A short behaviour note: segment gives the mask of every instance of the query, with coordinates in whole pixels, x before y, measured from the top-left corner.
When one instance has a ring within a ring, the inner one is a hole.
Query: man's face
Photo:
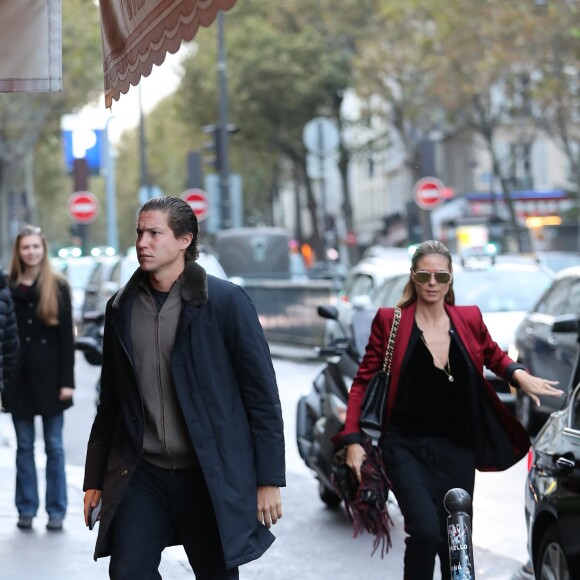
[[[191,242],[191,234],[176,238],[167,221],[167,213],[160,211],[146,211],[140,213],[138,218],[136,247],[138,260],[142,270],[154,274],[158,274],[165,271],[169,272],[175,269],[178,274],[183,270],[185,250]]]

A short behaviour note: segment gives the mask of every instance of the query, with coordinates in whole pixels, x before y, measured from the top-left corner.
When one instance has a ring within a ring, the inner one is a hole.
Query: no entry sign
[[[67,206],[70,217],[75,223],[84,224],[88,224],[95,220],[99,213],[99,204],[97,199],[91,192],[85,191],[81,191],[72,194],[69,198]]]
[[[415,202],[421,209],[429,210],[433,209],[442,203],[445,198],[445,186],[439,179],[432,177],[424,177],[426,178],[419,179],[414,186],[413,191]]]
[[[208,217],[209,205],[207,194],[204,190],[195,188],[186,190],[181,196],[181,198],[188,203],[191,207],[199,222],[202,221]]]

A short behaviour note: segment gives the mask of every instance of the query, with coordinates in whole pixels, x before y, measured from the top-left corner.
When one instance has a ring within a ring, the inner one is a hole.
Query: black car
[[[580,386],[579,357],[578,349],[569,390],[572,394],[566,397],[564,408],[552,414],[539,432],[533,444],[528,462],[529,468],[525,493],[525,509],[528,532],[528,548],[536,579],[571,580],[580,578]]]
[[[514,354],[519,362],[525,365],[533,375],[559,381],[560,388],[565,389],[569,387],[577,352],[576,340],[580,313],[580,267],[571,267],[563,270],[557,274],[551,284],[521,322],[515,333],[515,347]],[[535,435],[553,410],[561,409],[562,401],[551,397],[541,397],[541,407],[536,407],[528,397],[519,392],[516,404],[516,414],[531,435]]]

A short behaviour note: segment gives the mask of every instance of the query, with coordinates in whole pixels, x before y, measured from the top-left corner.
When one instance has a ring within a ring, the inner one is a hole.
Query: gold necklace
[[[451,372],[450,362],[450,358],[448,355],[447,364],[442,367],[437,366],[437,362],[426,341],[422,332],[421,333],[421,339],[424,344],[430,353],[434,362],[434,366],[438,369],[443,371],[446,375],[449,383],[454,383],[454,378]]]

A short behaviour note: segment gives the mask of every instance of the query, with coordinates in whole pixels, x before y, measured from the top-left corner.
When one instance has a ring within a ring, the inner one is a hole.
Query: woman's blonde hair
[[[53,270],[50,262],[48,244],[46,238],[39,227],[29,225],[25,225],[20,230],[14,243],[11,261],[9,277],[9,281],[12,286],[17,285],[24,270],[24,266],[20,256],[20,244],[22,239],[28,236],[35,235],[40,237],[44,250],[44,255],[41,262],[37,282],[36,288],[39,298],[39,303],[37,309],[38,316],[47,326],[57,326],[59,322],[58,288],[60,284],[67,283],[65,278]]]
[[[411,270],[416,271],[418,261],[428,255],[437,254],[446,258],[448,262],[450,272],[452,272],[452,258],[450,253],[446,246],[440,242],[435,240],[427,240],[418,245],[412,257]],[[417,295],[416,288],[410,273],[409,279],[404,288],[402,296],[396,306],[403,308],[408,306],[417,301]],[[448,292],[445,297],[445,303],[452,305],[455,303],[455,299],[453,287],[453,280],[451,281]]]

